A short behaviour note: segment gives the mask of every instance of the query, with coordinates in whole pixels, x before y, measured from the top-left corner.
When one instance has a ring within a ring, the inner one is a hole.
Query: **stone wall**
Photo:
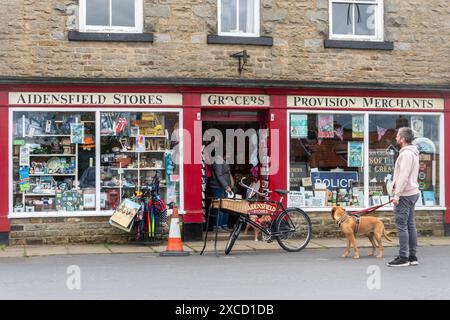
[[[144,0],[144,32],[154,33],[155,43],[141,43],[68,41],[68,30],[78,30],[78,0],[50,0],[46,1],[28,0],[0,1],[0,75],[26,77],[115,78],[170,77],[226,78],[344,82],[368,82],[424,84],[448,84],[450,80],[450,32],[450,11],[447,0],[385,0],[384,28],[385,40],[394,42],[394,51],[336,49],[324,48],[323,41],[328,38],[328,0],[261,0],[261,35],[273,37],[274,45],[270,47],[256,46],[207,44],[207,35],[217,34],[216,0]],[[251,58],[244,71],[240,76],[237,70],[237,60],[229,56],[246,48]]]
[[[11,219],[11,230],[9,236],[9,245],[40,244],[72,244],[117,243],[136,243],[136,233],[134,229],[129,233],[113,227],[108,222],[110,217],[63,217],[59,218],[33,218]],[[167,229],[162,230],[162,238],[166,237],[167,233]]]
[[[35,218],[11,219],[11,227],[9,243],[11,245],[55,244],[110,243],[136,243],[135,234],[135,230],[129,233],[120,230],[109,225],[108,221],[110,217],[79,217],[75,218]],[[420,236],[444,236],[443,212],[434,212],[418,211],[416,214],[416,221],[418,232]],[[313,226],[313,237],[343,237],[342,233],[337,226],[331,219],[330,214],[326,213],[309,213]],[[376,215],[382,219],[388,232],[392,231],[391,235],[396,235],[395,221],[392,212],[377,212]],[[167,228],[162,231],[161,239],[166,239],[168,232]]]
[[[416,211],[416,225],[419,236],[444,236],[444,212],[428,211]],[[308,213],[312,221],[313,227],[313,236],[318,237],[342,237],[343,234],[336,224],[332,221],[330,212],[326,214],[322,213]],[[390,235],[395,236],[397,235],[394,216],[392,212],[377,211],[377,212],[369,215],[378,217],[383,221],[386,230]]]

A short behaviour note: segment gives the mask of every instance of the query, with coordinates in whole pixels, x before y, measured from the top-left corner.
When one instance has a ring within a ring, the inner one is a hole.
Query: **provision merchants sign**
[[[288,108],[289,107],[320,108],[340,108],[344,109],[348,108],[387,109],[402,109],[425,110],[444,110],[444,99],[424,98],[411,98],[361,97],[328,96],[288,96],[287,101]]]
[[[54,92],[11,92],[9,95],[9,104],[12,105],[182,105],[182,95],[177,93],[92,93]]]

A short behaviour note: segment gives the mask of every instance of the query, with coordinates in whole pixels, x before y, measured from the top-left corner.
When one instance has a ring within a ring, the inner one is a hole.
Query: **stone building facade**
[[[445,85],[449,83],[449,52],[450,34],[444,31],[449,29],[449,9],[447,0],[414,1],[410,0],[384,1],[384,29],[385,41],[392,41],[395,47],[393,51],[366,50],[349,50],[324,47],[324,40],[328,39],[329,27],[328,23],[329,9],[328,0],[287,1],[277,0],[261,0],[261,36],[272,37],[274,46],[223,45],[206,43],[208,35],[217,35],[217,12],[215,0],[190,0],[144,1],[144,32],[154,34],[154,43],[69,41],[68,32],[78,30],[78,1],[53,0],[42,2],[27,0],[10,1],[2,0],[0,4],[0,13],[3,18],[0,24],[0,55],[1,59],[0,74],[5,77],[130,78],[169,77],[285,80],[353,83],[364,82],[373,83]],[[236,70],[236,62],[230,55],[245,48],[251,56],[245,70],[240,76]]]
[[[18,91],[58,91],[60,86],[66,91],[102,91],[106,85],[106,92],[142,92],[162,85],[166,91],[188,93],[184,107],[191,108],[188,115],[192,121],[202,110],[199,96],[192,96],[207,88],[206,92],[214,92],[215,87],[230,93],[252,93],[267,94],[283,100],[288,94],[385,96],[428,97],[442,100],[443,133],[450,133],[447,123],[450,118],[450,10],[447,0],[383,0],[384,14],[383,42],[374,44],[330,43],[329,0],[260,0],[260,37],[256,39],[227,39],[218,36],[217,0],[143,0],[143,35],[130,39],[111,34],[104,34],[99,37],[86,36],[79,32],[79,0],[18,0],[12,1],[0,0],[0,102],[1,116],[8,116],[8,93]],[[132,242],[134,237],[111,227],[106,216],[7,218],[12,206],[6,198],[0,206],[0,232],[6,233],[10,244]],[[442,235],[450,233],[450,188],[447,170],[450,164],[446,158],[441,180],[446,192],[439,211],[419,210],[417,222],[421,235]],[[310,212],[313,223],[314,236],[337,236],[339,231],[329,218],[329,212]],[[9,191],[9,167],[0,168],[0,192]],[[238,60],[231,55],[244,51],[249,55],[243,71],[238,72]],[[282,176],[273,179],[272,187],[287,188],[286,177],[288,173],[284,172]],[[390,230],[395,230],[392,212],[383,212],[381,216]],[[198,217],[187,222],[201,223],[197,199],[191,209]],[[287,117],[288,113],[276,107],[274,112],[278,116]],[[0,156],[0,165],[9,162],[8,154]],[[446,150],[450,150],[448,138],[441,143]],[[286,129],[286,121],[277,120],[281,129]],[[10,128],[2,128],[1,134],[8,135]],[[9,143],[6,138],[0,142]],[[195,172],[200,172],[198,165]]]

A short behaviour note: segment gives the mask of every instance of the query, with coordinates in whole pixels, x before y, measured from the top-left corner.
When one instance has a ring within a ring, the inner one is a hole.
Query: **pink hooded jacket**
[[[409,196],[414,195],[419,193],[418,177],[419,169],[419,151],[415,145],[408,145],[403,147],[400,151],[399,156],[396,161],[395,166],[393,182],[394,190],[394,199],[398,200],[400,196]]]

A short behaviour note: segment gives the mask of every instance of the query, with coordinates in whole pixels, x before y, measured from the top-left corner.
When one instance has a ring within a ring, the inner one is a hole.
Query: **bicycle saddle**
[[[273,190],[281,196],[284,195],[286,195],[291,191],[287,190],[277,189],[275,190]]]

